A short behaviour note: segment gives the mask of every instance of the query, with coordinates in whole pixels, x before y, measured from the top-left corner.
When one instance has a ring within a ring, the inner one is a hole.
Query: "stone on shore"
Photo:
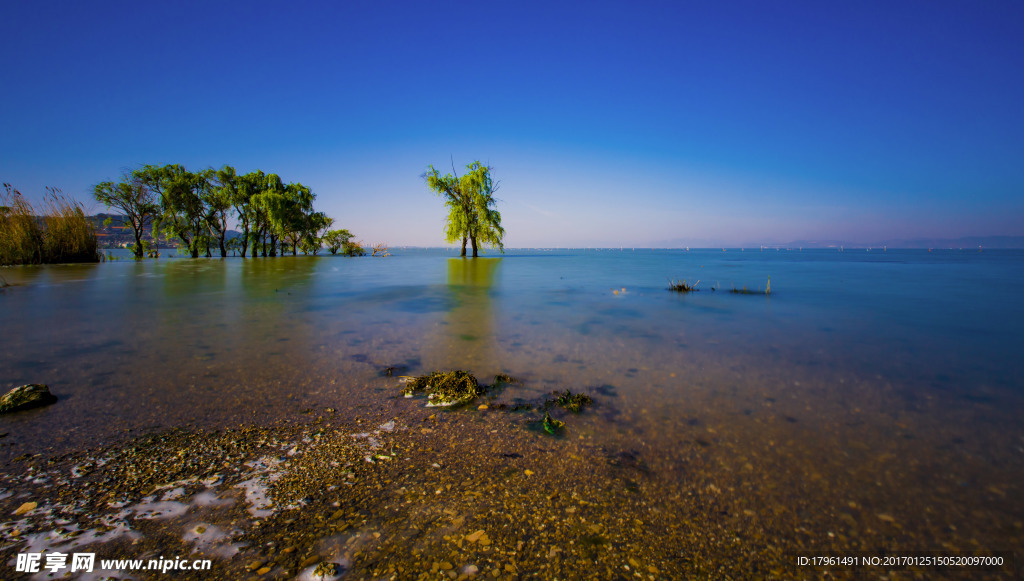
[[[14,388],[5,394],[0,399],[0,414],[24,410],[53,404],[57,401],[57,397],[51,394],[47,386],[42,384],[29,384]]]

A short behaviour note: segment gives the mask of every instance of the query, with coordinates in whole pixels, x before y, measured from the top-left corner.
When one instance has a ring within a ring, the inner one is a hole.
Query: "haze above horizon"
[[[419,177],[430,163],[449,172],[477,159],[493,166],[508,247],[730,246],[818,239],[871,243],[894,239],[1024,236],[1024,42],[1024,6],[1018,2],[784,3],[557,3],[488,4],[379,2],[307,3],[286,9],[270,2],[80,3],[0,3],[0,18],[9,25],[0,43],[5,89],[0,97],[0,179],[33,196],[54,185],[99,213],[90,186],[141,164],[180,163],[192,169],[230,164],[242,172],[261,169],[313,188],[319,208],[366,242],[424,246],[441,246],[444,208]]]

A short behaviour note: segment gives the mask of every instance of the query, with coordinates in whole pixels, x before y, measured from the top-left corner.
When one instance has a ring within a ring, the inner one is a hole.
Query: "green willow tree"
[[[438,170],[431,165],[423,176],[429,188],[444,199],[449,212],[445,223],[445,240],[450,243],[461,241],[461,256],[466,257],[467,242],[471,243],[473,257],[478,257],[478,245],[489,245],[503,251],[503,237],[505,232],[501,225],[501,215],[497,210],[494,194],[497,190],[497,184],[491,176],[491,168],[476,161],[466,166],[467,173],[460,177],[453,169],[452,173],[441,176]]]
[[[353,234],[346,229],[342,229],[338,230],[331,230],[325,233],[322,237],[323,241],[332,255],[336,255],[339,249],[346,245],[354,237]]]
[[[293,256],[297,254],[298,249],[309,230],[309,217],[313,210],[313,201],[315,197],[311,189],[299,183],[285,185],[283,200],[273,208],[269,216],[274,228],[281,240],[291,248]]]
[[[238,194],[235,200],[235,208],[244,239],[242,243],[242,256],[245,257],[245,250],[251,242],[252,248],[251,256],[256,257],[261,250],[263,257],[267,256],[266,236],[269,225],[266,212],[264,207],[270,198],[284,188],[280,178],[275,174],[266,174],[260,170],[256,170],[238,177]]]
[[[280,235],[279,226],[287,204],[285,192],[286,187],[278,175],[274,174],[266,174],[259,186],[259,192],[253,195],[250,202],[254,207],[256,218],[254,232],[254,238],[263,257],[276,257]]]
[[[145,249],[142,238],[145,228],[150,225],[159,213],[160,208],[158,195],[141,179],[127,171],[119,182],[108,181],[102,182],[94,186],[93,193],[95,199],[109,208],[116,208],[122,212],[132,227],[135,243],[132,249],[135,258],[143,258]]]
[[[208,236],[207,214],[204,200],[211,186],[210,181],[212,170],[194,173],[177,164],[170,164],[162,167],[146,165],[132,173],[137,178],[160,196],[160,213],[154,218],[154,232],[161,230],[170,236],[178,238],[188,250],[192,258],[199,257],[199,250],[206,244]]]
[[[307,216],[305,230],[301,243],[301,249],[308,255],[316,256],[323,246],[328,229],[333,226],[334,220],[322,212],[312,212]]]
[[[148,217],[153,225],[154,237],[161,231],[178,240],[191,257],[196,258],[203,248],[209,258],[213,247],[219,247],[221,258],[237,250],[242,255],[273,257],[289,248],[294,256],[301,249],[304,253],[316,255],[323,245],[323,237],[334,221],[325,214],[314,210],[313,203],[316,197],[310,188],[300,183],[284,184],[279,176],[257,170],[240,176],[231,165],[194,172],[176,164],[161,166],[145,165],[126,175],[122,183],[105,182],[95,186],[97,200],[120,207],[137,226],[136,232],[137,246],[141,246],[141,229]],[[242,230],[237,242],[228,241],[229,229],[234,225]],[[144,210],[138,219],[140,208]]]
[[[206,216],[206,222],[209,234],[209,238],[217,240],[222,259],[227,257],[226,237],[229,229],[229,211],[233,208],[231,188],[227,188],[215,180],[211,187],[207,188],[205,202],[207,211]],[[211,179],[216,180],[216,174],[211,172]],[[207,246],[207,256],[211,255]]]

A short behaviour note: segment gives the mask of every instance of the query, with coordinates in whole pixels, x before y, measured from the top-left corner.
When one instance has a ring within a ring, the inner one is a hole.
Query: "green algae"
[[[579,393],[574,394],[568,389],[563,392],[552,392],[556,397],[545,402],[545,406],[557,405],[575,413],[579,413],[585,407],[593,403],[593,399],[589,396],[585,394]]]
[[[448,406],[467,403],[486,391],[486,387],[480,385],[472,374],[461,370],[444,372],[435,371],[426,375],[409,378],[402,390],[402,394],[407,397],[412,397],[414,394],[424,392],[428,394],[429,406]]]
[[[555,435],[561,431],[565,426],[564,422],[551,417],[549,412],[546,411],[543,420],[543,428],[548,434]]]

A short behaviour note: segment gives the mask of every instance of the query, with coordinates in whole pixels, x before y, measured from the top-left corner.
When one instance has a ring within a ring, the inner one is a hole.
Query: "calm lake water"
[[[331,406],[352,414],[397,395],[397,381],[380,373],[392,365],[405,375],[460,367],[485,380],[502,371],[524,380],[505,392],[507,400],[535,398],[556,388],[589,392],[599,398],[598,413],[580,415],[577,429],[598,439],[640,442],[651,457],[670,457],[684,445],[718,449],[715,468],[801,495],[820,495],[822,505],[873,505],[882,522],[859,523],[859,530],[931,516],[915,524],[929,549],[974,538],[977,548],[1021,549],[1024,470],[1024,251],[892,250],[522,250],[470,260],[436,250],[398,250],[391,258],[291,257],[272,259],[168,259],[0,269],[10,287],[0,293],[0,388],[45,382],[61,400],[55,406],[0,418],[1,452],[9,456],[35,451],[73,449],[177,424],[212,427],[292,416],[307,408]],[[667,278],[699,280],[698,293],[669,293]],[[765,289],[770,276],[771,296],[730,294],[734,288]]]

